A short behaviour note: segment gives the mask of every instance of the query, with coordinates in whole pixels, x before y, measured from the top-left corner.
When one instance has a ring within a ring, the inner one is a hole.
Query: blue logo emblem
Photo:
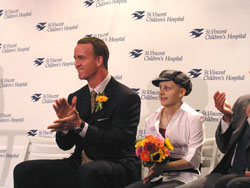
[[[46,26],[46,22],[41,22],[36,25],[36,29],[39,31],[43,30]]]
[[[41,92],[40,94],[38,93],[35,94],[31,96],[31,101],[36,102],[41,98]]]
[[[0,16],[2,16],[4,10],[0,10]]]
[[[92,37],[92,34],[87,34],[89,35],[85,35],[85,37]]]
[[[94,0],[86,0],[85,2],[84,0],[84,4],[86,7],[90,7],[94,2]]]
[[[143,18],[144,16],[145,11],[137,11],[132,14],[132,18],[136,19],[134,20],[139,20]]]
[[[188,72],[191,79],[192,78],[196,78],[201,74],[201,70],[203,69],[192,69],[192,70]]]
[[[34,64],[34,65],[39,66],[44,63],[44,58],[37,58],[34,62],[33,60]]]
[[[31,130],[27,132],[27,136],[35,136],[36,135],[38,130]]]
[[[139,94],[139,90],[141,89],[137,88],[131,88],[131,90],[135,92],[137,94]]]
[[[190,32],[191,34],[190,38],[191,37],[196,38],[201,36],[203,34],[203,30],[205,29],[202,28],[200,29],[194,29]]]
[[[135,58],[137,58],[142,55],[143,50],[141,49],[136,49],[132,50],[131,52],[129,52],[131,58],[132,56],[133,60]]]

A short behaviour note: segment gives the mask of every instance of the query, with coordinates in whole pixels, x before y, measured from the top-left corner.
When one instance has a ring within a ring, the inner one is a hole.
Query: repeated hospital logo
[[[145,138],[146,132],[146,130],[144,129],[138,129],[137,134],[137,139],[141,139]]]
[[[118,74],[116,75],[111,75],[117,80],[122,80],[123,79],[123,75],[122,74]]]
[[[143,18],[145,15],[144,16],[145,11],[137,11],[132,14],[132,18],[136,19],[134,20],[139,20]]]
[[[31,101],[36,102],[40,100],[42,94],[41,93],[37,93],[31,96]]]
[[[192,78],[197,78],[201,73],[202,69],[193,69],[188,72],[191,79]]]
[[[43,30],[46,26],[46,22],[41,22],[36,25],[36,29],[39,31]]]
[[[32,137],[37,135],[37,131],[39,130],[31,130],[27,132],[27,136],[32,136]]]
[[[112,35],[108,32],[105,32],[101,33],[96,33],[86,34],[85,37],[95,37],[101,39],[105,42],[112,42],[116,43],[123,42],[127,39],[126,38],[125,36],[114,36]]]
[[[221,113],[221,112],[209,110],[204,110],[199,112],[202,113],[205,118],[205,121],[210,122],[219,122],[221,117],[224,115]]]
[[[246,76],[245,74],[241,74],[237,72],[233,73],[233,74],[229,72],[229,73],[224,69],[225,70],[209,69],[193,69],[188,72],[190,78],[195,78],[199,77],[204,80],[207,81],[229,81],[233,82],[240,81],[244,81]],[[201,75],[203,76],[200,76]]]
[[[150,89],[146,88],[148,89],[141,89],[140,92],[140,96],[141,100],[154,101],[160,100],[159,99],[159,92],[158,90],[154,90]]]
[[[137,58],[142,55],[143,50],[141,49],[136,49],[132,50],[130,53],[129,51],[130,57],[134,59],[135,58]]]
[[[95,8],[100,8],[108,6],[116,5],[120,5],[128,3],[127,2],[127,0],[95,0],[97,1],[91,0],[83,0],[83,3],[86,8],[88,8],[94,5]]]
[[[86,0],[85,2],[84,0],[84,4],[86,7],[90,7],[94,2],[93,0]]]
[[[0,42],[0,50],[2,48],[2,44]]]
[[[92,37],[94,35],[92,34],[89,34],[85,35],[85,37]]]
[[[34,65],[39,66],[44,63],[44,59],[46,58],[38,58],[32,62],[34,62]]]
[[[131,88],[131,90],[135,92],[137,94],[139,94],[140,89],[138,88]]]
[[[202,28],[200,29],[194,29],[190,32],[191,34],[191,36],[189,37],[195,38],[199,37],[203,34],[203,30],[205,29]]]
[[[4,9],[0,10],[0,16],[2,16],[4,10],[2,10]]]
[[[194,39],[200,37],[206,40],[239,40],[239,39],[243,40],[247,38],[247,33],[244,31],[237,32],[237,33],[230,31],[226,28],[221,29],[213,28],[205,28],[207,29],[201,28],[197,28],[195,29],[194,29],[190,32],[189,33],[191,38]],[[202,35],[203,37],[200,36]]]
[[[78,28],[78,24],[73,24],[69,25],[64,22],[64,21],[57,22],[51,21],[53,22],[41,22],[36,25],[36,30],[40,31],[45,30],[47,32],[70,32],[74,30],[77,30]]]

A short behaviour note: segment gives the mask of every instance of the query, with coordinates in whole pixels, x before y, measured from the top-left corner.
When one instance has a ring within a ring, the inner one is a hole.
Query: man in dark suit
[[[127,87],[114,79],[108,72],[108,62],[109,52],[105,43],[100,39],[93,37],[87,37],[78,41],[74,51],[75,65],[78,72],[78,77],[88,81],[87,85],[75,92],[69,95],[68,102],[65,98],[58,99],[53,107],[59,119],[47,128],[56,131],[56,140],[59,147],[64,150],[68,150],[75,146],[75,150],[69,159],[46,161],[48,160],[28,161],[20,164],[15,168],[14,175],[14,180],[15,188],[50,188],[54,187],[67,188],[71,187],[94,188],[121,188],[128,184],[140,179],[140,162],[135,153],[135,144],[137,128],[140,117],[140,100],[139,96]]]
[[[239,97],[235,103],[234,102],[233,109],[226,101],[226,97],[225,93],[221,93],[217,91],[214,95],[215,106],[223,115],[221,120],[216,131],[216,141],[219,149],[224,155],[220,162],[210,174],[204,177],[180,187],[181,188],[232,188],[241,182],[241,188],[249,187],[248,172],[245,172],[246,169],[250,170],[250,152],[249,154],[250,146],[250,95],[246,95]],[[248,179],[248,185],[246,184]]]

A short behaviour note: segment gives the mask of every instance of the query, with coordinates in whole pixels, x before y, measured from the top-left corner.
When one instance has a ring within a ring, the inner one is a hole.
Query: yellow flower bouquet
[[[170,141],[169,138],[164,139],[159,137],[155,137],[151,135],[147,136],[143,139],[137,142],[136,145],[136,155],[140,158],[143,163],[144,166],[150,166],[154,163],[163,163],[168,162],[170,157],[170,153],[169,150],[173,150],[173,146]]]

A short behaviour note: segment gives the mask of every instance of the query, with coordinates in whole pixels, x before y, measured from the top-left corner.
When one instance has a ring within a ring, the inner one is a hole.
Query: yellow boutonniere
[[[103,108],[103,103],[107,101],[108,99],[107,95],[106,97],[104,93],[98,93],[97,97],[96,98],[96,103],[97,101],[95,112],[101,111]]]

